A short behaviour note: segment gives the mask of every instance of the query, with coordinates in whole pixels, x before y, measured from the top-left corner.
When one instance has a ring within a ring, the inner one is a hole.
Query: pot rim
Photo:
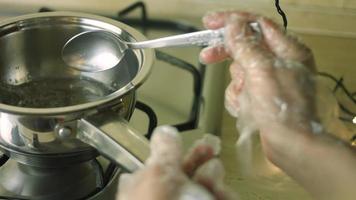
[[[154,50],[150,49],[140,49],[135,51],[136,55],[141,57],[141,61],[139,70],[134,78],[127,84],[116,91],[106,96],[95,101],[76,105],[62,107],[48,108],[31,108],[14,106],[0,103],[0,111],[12,114],[21,115],[38,115],[53,116],[78,112],[91,109],[100,106],[104,106],[109,103],[119,99],[130,91],[131,91],[139,87],[147,78],[151,70],[155,57]],[[86,20],[93,20],[97,23],[109,27],[124,30],[132,36],[135,40],[140,41],[146,40],[145,36],[131,27],[118,21],[105,17],[89,14],[77,12],[46,12],[42,13],[28,14],[4,20],[0,22],[0,28],[12,25],[15,25],[19,29],[23,28],[21,23],[25,20],[32,20],[49,17],[67,17],[71,18],[75,17]]]

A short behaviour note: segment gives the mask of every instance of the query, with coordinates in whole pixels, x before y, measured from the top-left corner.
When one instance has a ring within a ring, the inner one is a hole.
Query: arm
[[[285,129],[281,129],[270,134],[268,132],[261,132],[262,141],[268,158],[307,189],[316,199],[339,200],[339,199],[348,200],[355,199],[356,195],[355,187],[356,185],[356,173],[354,173],[356,166],[356,154],[355,150],[347,144],[330,135],[323,133],[316,135],[310,132],[298,133]]]

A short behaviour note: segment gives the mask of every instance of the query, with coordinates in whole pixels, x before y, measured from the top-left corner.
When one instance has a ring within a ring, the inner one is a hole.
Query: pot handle
[[[86,143],[95,148],[105,157],[129,171],[134,171],[142,167],[144,162],[148,157],[150,153],[149,144],[148,140],[141,134],[128,125],[128,122],[124,119],[118,116],[118,114],[111,111],[102,114],[98,114],[85,118],[83,118],[77,121],[77,132],[76,137],[83,142]]]

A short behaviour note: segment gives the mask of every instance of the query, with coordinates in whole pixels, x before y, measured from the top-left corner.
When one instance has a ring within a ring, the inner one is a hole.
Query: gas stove
[[[187,48],[171,48],[156,50],[156,60],[152,73],[144,85],[138,89],[136,108],[130,120],[130,124],[149,139],[154,128],[159,125],[172,125],[180,131],[188,144],[205,133],[217,134],[220,126],[226,66],[222,63],[217,66],[206,66],[198,62],[198,57],[200,49],[195,47]],[[118,178],[123,171],[120,167],[101,157],[95,157],[88,159],[79,159],[67,164],[55,159],[50,162],[44,161],[40,158],[30,158],[13,153],[5,149],[0,149],[4,153],[0,158],[0,199],[80,199],[115,199]],[[186,23],[162,19],[149,19],[145,4],[141,2],[137,2],[119,11],[117,16],[109,15],[104,16],[123,22],[137,29],[149,38],[156,38],[169,35],[197,31],[196,27]],[[42,7],[37,11],[42,12],[58,11],[54,8]],[[127,16],[136,11],[140,11],[141,16],[132,18]]]

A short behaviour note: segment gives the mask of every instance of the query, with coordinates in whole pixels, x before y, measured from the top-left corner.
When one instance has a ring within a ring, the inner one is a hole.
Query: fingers
[[[229,69],[230,69],[231,81],[225,92],[225,107],[230,114],[234,117],[238,117],[238,115],[240,108],[239,96],[242,90],[244,84],[245,74],[244,70],[242,68],[239,64],[238,62],[233,62],[235,63],[232,63]]]
[[[200,53],[200,61],[205,64],[210,64],[220,62],[228,58],[229,56],[229,54],[225,51],[225,47],[222,45],[218,46],[216,46],[208,47],[204,48]]]
[[[194,182],[199,184],[189,185],[194,187],[183,187],[184,196],[199,196],[199,199],[229,200],[233,199],[229,193],[228,193],[223,184],[223,180],[225,173],[222,163],[217,159],[213,157],[220,152],[220,139],[215,136],[207,134],[201,139],[196,141],[192,150],[188,154],[183,165],[183,169]]]
[[[234,91],[236,86],[235,86],[234,82],[231,82],[225,91],[225,102],[224,104],[226,109],[230,115],[236,118],[238,117],[239,112],[240,108],[240,104],[239,103],[237,94]]]
[[[215,158],[214,158],[205,163],[206,164],[201,165],[194,176],[194,179],[201,178],[206,178],[214,180],[214,182],[218,183],[222,183],[225,175],[225,171],[223,165],[219,159]]]
[[[163,126],[155,129],[150,145],[151,149],[151,156],[147,159],[145,167],[137,171],[133,174],[124,176],[120,182],[118,198],[123,199],[137,200],[142,199],[152,200],[165,199],[170,199],[179,194],[180,186],[186,181],[186,177],[181,170],[182,152],[181,148],[182,142],[177,130],[175,128],[168,126]]]
[[[253,112],[257,122],[261,127],[267,121],[273,121],[277,122],[286,117],[281,117],[287,104],[279,104],[275,102],[280,98],[284,101],[289,100],[291,96],[300,96],[300,91],[294,93],[292,88],[298,87],[295,77],[289,79],[283,75],[295,68],[305,68],[306,64],[310,69],[314,70],[313,57],[311,51],[305,46],[292,37],[285,35],[279,26],[269,19],[251,16],[245,17],[238,16],[226,19],[225,24],[225,44],[226,50],[233,59],[243,68],[244,86],[246,92],[254,108]],[[230,114],[236,117],[240,109],[240,104],[239,99],[236,94],[240,94],[237,88],[238,84],[235,79],[236,73],[232,67],[231,70],[232,81],[226,91],[225,96],[225,105]],[[259,22],[263,36],[263,40],[257,37],[250,24],[251,20]],[[287,85],[291,86],[291,90],[281,90]],[[292,74],[296,73],[300,74],[295,70]]]
[[[264,67],[273,66],[274,55],[265,47],[257,34],[253,31],[251,27],[249,18],[236,18],[232,17],[226,26],[225,31],[225,46],[231,57],[237,62],[244,68]]]
[[[193,147],[193,149],[199,146],[203,145],[210,146],[212,148],[214,156],[218,156],[220,153],[221,147],[221,143],[220,138],[214,135],[210,134],[204,134],[204,136],[198,140],[195,141]]]
[[[203,17],[203,23],[206,28],[211,29],[215,29],[223,27],[227,28],[227,34],[229,34],[227,41],[227,49],[225,52],[222,47],[215,48],[211,47],[204,50],[201,54],[201,61],[207,64],[221,61],[227,58],[229,54],[235,59],[242,57],[245,61],[245,54],[240,54],[244,51],[253,50],[250,55],[257,52],[262,53],[261,49],[256,49],[255,47],[264,47],[267,51],[271,51],[269,57],[273,57],[273,55],[281,59],[292,60],[300,62],[306,65],[315,71],[313,56],[311,50],[303,44],[295,37],[285,34],[285,31],[277,24],[270,19],[246,12],[230,11],[226,11],[224,12],[215,12],[209,13]],[[263,40],[258,43],[256,41],[255,33],[251,32],[250,23],[256,21],[259,23]]]
[[[215,29],[220,28],[225,26],[231,18],[243,18],[251,20],[255,18],[256,18],[254,14],[243,12],[230,11],[226,11],[224,12],[216,12],[207,14],[203,19],[204,26],[209,29]],[[204,48],[200,54],[200,59],[203,63],[208,64],[210,64],[222,61],[229,57],[229,53],[226,50],[224,46],[220,45],[221,46]]]
[[[214,196],[216,200],[227,200],[234,199],[230,193],[226,188],[223,183],[223,180],[225,175],[225,171],[223,166],[220,160],[215,158],[208,161],[199,168],[194,176],[194,180],[199,183],[207,189]]]
[[[210,146],[206,145],[200,145],[193,149],[193,150],[185,160],[183,164],[183,170],[187,175],[188,177],[192,177],[194,174],[197,168],[204,163],[214,157],[213,150]]]
[[[182,142],[180,136],[178,132],[175,128],[168,126],[163,126],[156,128],[152,137],[150,145],[151,149],[151,154],[147,161],[147,165],[158,163],[168,166],[180,167],[179,166],[182,159]]]
[[[216,29],[221,28],[225,26],[225,22],[228,17],[232,14],[232,12],[226,11],[224,12],[212,12],[208,13],[203,17],[202,21],[205,28],[210,29]]]
[[[241,91],[241,83],[237,82],[238,79],[234,78],[236,75],[235,69],[239,67],[243,69],[243,76],[243,86],[246,90],[251,98],[253,105],[258,104],[262,108],[271,106],[267,102],[273,102],[272,97],[279,96],[277,88],[279,87],[275,79],[275,57],[272,52],[268,50],[264,44],[256,38],[250,26],[249,21],[245,18],[235,18],[237,19],[232,19],[226,27],[225,40],[226,38],[226,47],[237,64],[231,70],[233,79],[225,93],[225,106],[232,116],[237,117],[239,109],[238,95]]]
[[[220,150],[220,139],[217,137],[209,134],[205,134],[204,137],[196,141],[192,148],[188,153],[184,160],[183,165],[182,167],[184,172],[186,173],[188,177],[193,177],[193,176],[198,168],[206,162],[211,159],[215,156],[219,154]]]
[[[258,22],[262,30],[262,32],[265,42],[271,51],[278,57],[282,59],[298,61],[305,64],[312,64],[313,58],[311,50],[297,39],[297,38],[290,35],[285,34],[285,32],[280,25],[276,24],[273,20],[263,17],[258,19]]]
[[[226,22],[232,15],[236,17],[251,18],[251,19],[255,17],[255,15],[247,12],[231,11],[223,11],[221,12],[212,12],[208,13],[204,16],[202,20],[204,25],[207,29],[216,29],[221,28],[225,26]]]

